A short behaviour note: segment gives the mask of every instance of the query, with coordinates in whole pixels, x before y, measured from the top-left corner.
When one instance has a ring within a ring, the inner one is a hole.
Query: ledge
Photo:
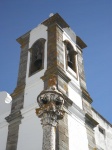
[[[85,116],[85,118],[86,122],[85,120],[86,124],[87,124],[93,128],[97,126],[99,123],[95,120],[91,117],[93,116],[91,116],[86,113]]]
[[[82,96],[91,104],[93,101],[88,92],[82,87],[81,88],[82,92]]]
[[[49,26],[53,24],[53,23],[57,23],[58,24],[63,28],[69,27],[69,26],[64,20],[57,12],[56,14],[55,14],[51,17],[50,17],[46,20],[43,22],[41,23],[47,26]]]
[[[87,46],[82,40],[79,36],[76,36],[76,44],[82,49],[87,47]]]

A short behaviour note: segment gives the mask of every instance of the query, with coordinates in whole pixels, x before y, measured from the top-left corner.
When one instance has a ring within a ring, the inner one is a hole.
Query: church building
[[[83,59],[83,52],[87,46],[84,42],[79,36],[74,33],[66,21],[57,13],[56,14],[52,14],[35,28],[29,31],[17,39],[17,41],[20,45],[21,52],[20,57],[20,61],[18,74],[17,85],[14,91],[11,95],[13,101],[9,104],[7,104],[3,101],[0,101],[0,150],[112,150],[112,125],[92,107],[92,99],[87,90],[85,78]]]

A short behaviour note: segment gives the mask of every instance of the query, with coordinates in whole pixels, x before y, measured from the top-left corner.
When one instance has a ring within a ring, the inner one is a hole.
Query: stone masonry
[[[6,150],[17,150],[18,135],[19,131],[19,126],[21,122],[22,116],[21,117],[21,112],[20,112],[23,107],[24,99],[24,95],[25,81],[26,75],[27,63],[28,51],[29,37],[29,33],[26,34],[22,37],[24,38],[20,38],[16,40],[21,44],[21,51],[20,60],[19,71],[17,85],[16,89],[14,91],[11,96],[12,96],[13,100],[12,99],[12,104],[11,113],[6,119],[9,124],[8,131],[8,136],[7,141]]]

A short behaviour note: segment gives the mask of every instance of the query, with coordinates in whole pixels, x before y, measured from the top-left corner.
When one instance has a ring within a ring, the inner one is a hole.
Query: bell
[[[36,59],[34,63],[34,65],[38,68],[36,69],[40,69],[42,66],[42,59]]]

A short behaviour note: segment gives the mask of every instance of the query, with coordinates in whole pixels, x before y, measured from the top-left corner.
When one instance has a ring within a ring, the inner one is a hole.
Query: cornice
[[[82,40],[79,36],[76,36],[76,44],[82,49],[86,48],[87,46]]]
[[[82,92],[82,97],[83,97],[91,104],[93,101],[88,92],[82,87],[81,86]]]
[[[41,77],[42,80],[45,81],[43,80],[48,80],[52,74],[59,75],[64,81],[68,83],[69,82],[72,80],[66,75],[65,71],[61,69],[61,68],[57,66],[56,67],[52,66],[54,67],[51,67],[48,69],[46,71],[44,75],[44,76]]]
[[[91,127],[93,128],[97,126],[99,123],[95,120],[91,117],[93,116],[91,116],[86,113],[85,116],[85,120],[86,124],[87,124]]]
[[[58,25],[62,28],[70,27],[69,26],[61,16],[57,13],[55,14],[51,17],[41,23],[47,26],[49,26],[54,23],[60,24]]]
[[[28,43],[29,43],[30,30],[29,32],[28,30],[28,32],[15,40],[22,46]]]

